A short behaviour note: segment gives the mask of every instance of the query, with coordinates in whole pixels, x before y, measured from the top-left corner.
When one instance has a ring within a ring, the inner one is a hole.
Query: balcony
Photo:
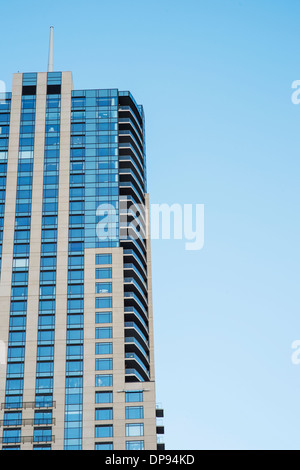
[[[119,145],[119,152],[120,160],[123,160],[122,156],[123,157],[129,155],[133,157],[140,168],[141,173],[144,174],[144,158],[142,157],[140,152],[137,152],[134,146],[128,142],[120,142]]]
[[[133,116],[135,122],[142,133],[143,133],[142,126],[142,121],[140,117],[139,119],[130,106],[122,105],[120,106],[119,107],[119,121],[125,118],[132,118]]]
[[[125,335],[125,351],[128,352],[132,352],[137,353],[138,356],[143,360],[145,364],[149,364],[149,355],[147,351],[140,341],[133,337],[126,337]]]
[[[133,179],[134,182],[125,181],[121,181],[121,176],[120,179],[119,186],[120,194],[121,196],[128,195],[132,195],[138,200],[140,204],[144,204],[144,194],[139,185],[136,179]],[[128,180],[127,176],[126,177]]]
[[[142,316],[133,306],[126,306],[124,310],[126,318],[126,320],[132,320],[136,321],[137,320],[141,323],[142,327],[143,328],[144,328],[146,333],[148,334],[148,318],[146,312],[145,313],[144,311]]]
[[[134,369],[138,371],[145,381],[150,380],[148,368],[144,365],[140,358],[134,353],[127,353],[126,351],[125,356],[125,365],[126,369]]]
[[[136,132],[132,132],[130,129],[126,128],[124,128],[125,126],[123,125],[123,129],[120,129],[119,127],[119,138],[123,138],[123,136],[126,136],[127,138],[126,140],[132,141],[134,145],[140,152],[143,156],[143,144],[141,139],[137,136]],[[124,138],[123,141],[125,140]]]
[[[132,131],[135,136],[136,140],[140,142],[141,146],[143,146],[143,133],[139,126],[136,125],[136,121],[133,120],[129,117],[125,118],[119,118],[119,131],[123,131],[129,129]]]
[[[137,310],[141,312],[142,314],[147,311],[147,307],[145,307],[145,306],[137,296],[137,295],[132,292],[124,292],[124,298],[125,306],[133,306],[137,308]],[[145,316],[148,316],[147,312]]]
[[[141,281],[141,282],[145,282],[141,274],[141,270],[142,272],[142,274],[146,274],[144,270],[143,271],[139,265],[138,268],[135,264],[131,263],[127,263],[125,262],[123,268],[124,266],[124,278],[129,278],[133,277]]]
[[[125,382],[145,382],[144,378],[138,372],[136,369],[125,369]]]
[[[136,253],[136,251],[132,249],[124,249],[123,253],[124,257],[124,264],[128,264],[132,262],[135,264],[138,269],[142,271],[145,281],[147,278],[146,266],[144,257],[140,257],[140,252]]]
[[[136,336],[139,341],[143,344],[145,345],[145,349],[147,349],[149,347],[149,343],[148,339],[139,328],[135,322],[125,322],[125,334],[129,333],[128,334],[128,336],[132,336],[130,335]]]
[[[125,277],[124,279],[124,283],[125,291],[133,291],[141,300],[145,305],[145,309],[146,308],[148,307],[147,290],[147,289],[144,283],[142,283],[140,278],[139,276],[136,280],[134,277]]]

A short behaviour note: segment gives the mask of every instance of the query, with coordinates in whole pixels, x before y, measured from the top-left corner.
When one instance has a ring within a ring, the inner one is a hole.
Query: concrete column
[[[22,74],[13,74],[10,121],[9,142],[7,167],[6,190],[6,194],[3,237],[1,273],[0,292],[0,340],[4,342],[7,355],[9,329],[11,290],[12,271],[13,261],[14,237],[15,214],[16,200],[17,177],[19,144],[20,123],[21,111],[22,87]],[[6,379],[6,365],[1,364],[0,367],[0,392],[1,402],[4,402]],[[0,409],[0,419],[3,419],[4,411]],[[2,437],[2,428],[0,431]]]

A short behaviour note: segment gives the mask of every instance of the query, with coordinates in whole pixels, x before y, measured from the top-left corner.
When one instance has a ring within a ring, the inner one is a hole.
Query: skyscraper
[[[146,186],[145,128],[143,108],[136,103],[130,92],[121,92],[116,89],[74,90],[71,72],[14,73],[12,91],[0,99],[0,211],[1,233],[0,328],[0,340],[6,349],[5,364],[0,366],[0,432],[2,449],[41,449],[152,450],[157,448],[157,434],[164,430],[157,427],[156,416],[161,416],[163,410],[157,410],[155,394],[150,240],[148,235],[149,219],[149,201]]]

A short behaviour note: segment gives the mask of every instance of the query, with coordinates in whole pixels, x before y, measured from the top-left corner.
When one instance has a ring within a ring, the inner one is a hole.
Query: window
[[[113,408],[99,408],[95,410],[95,419],[96,421],[101,420],[112,420],[113,418]]]
[[[37,364],[37,377],[47,376],[51,376],[53,373],[53,361],[41,361],[43,362],[38,361]]]
[[[68,313],[77,313],[81,311],[83,311],[83,300],[81,299],[76,299],[72,300],[68,300],[67,309],[68,307]]]
[[[54,328],[55,324],[55,316],[53,315],[48,315],[44,316],[40,315],[38,325],[39,323],[39,328],[44,329],[42,328],[47,328],[51,327]]]
[[[112,343],[96,343],[95,348],[95,354],[100,355],[108,354],[112,354],[113,348]]]
[[[20,450],[20,446],[13,446],[9,445],[11,446],[4,446],[3,445],[2,450]]]
[[[41,286],[40,289],[40,296],[42,296],[51,297],[55,295],[55,286]]]
[[[126,419],[143,419],[143,407],[141,406],[129,406],[131,407],[126,407]]]
[[[14,259],[13,263],[13,267],[16,268],[24,268],[28,267],[28,259],[20,258],[18,259]],[[15,253],[16,255],[16,252]]]
[[[68,315],[68,327],[72,326],[70,325],[75,326],[82,327],[83,325],[83,314],[71,314],[73,315]]]
[[[96,279],[108,279],[112,278],[112,269],[110,268],[97,268],[96,271]]]
[[[66,365],[66,373],[68,376],[75,375],[79,375],[83,370],[83,362],[82,360],[76,361],[72,360],[74,361],[68,361]]]
[[[47,393],[52,392],[53,388],[53,378],[37,378],[36,383],[36,393],[40,393],[45,392]]]
[[[113,366],[113,362],[112,359],[96,359],[95,362],[95,369],[96,371],[107,370],[112,370]]]
[[[18,407],[18,408],[22,407],[22,395],[16,395],[16,394],[12,396],[6,396],[5,399],[5,406],[8,410],[10,408],[14,408]]]
[[[81,252],[83,251],[84,243],[82,242],[73,242],[69,243],[69,251],[72,252]]]
[[[7,379],[6,382],[6,393],[8,394],[21,393],[21,392],[23,389],[23,379]]]
[[[102,298],[96,298],[95,301],[95,307],[98,308],[112,308],[112,297],[104,297]]]
[[[104,312],[100,313],[96,313],[96,317],[95,321],[97,324],[102,323],[112,323],[112,312]]]
[[[111,392],[96,392],[95,399],[96,404],[108,403],[112,403],[113,401],[113,393]]]
[[[83,270],[70,270],[68,274],[68,280],[71,281],[83,281],[84,277],[84,273]]]
[[[3,437],[2,439],[3,443],[15,443],[20,442],[21,434],[21,429],[4,429],[3,432]]]
[[[144,450],[144,441],[138,440],[134,440],[136,441],[126,441],[126,450]]]
[[[83,267],[84,263],[84,259],[83,256],[69,256],[69,267],[75,267],[73,266],[79,267]]]
[[[125,401],[128,402],[143,402],[143,391],[127,391],[129,392],[125,392]]]
[[[9,344],[12,345],[21,345],[25,344],[25,332],[10,332],[9,335]],[[22,343],[20,344],[11,344],[13,343]]]
[[[4,417],[4,426],[16,426],[21,425],[21,412],[5,412]]]
[[[8,350],[8,359],[10,360],[14,359],[12,360],[20,359],[20,360],[24,359],[25,353],[25,348],[23,347],[9,347]]]
[[[83,296],[84,291],[84,287],[83,284],[72,284],[68,286],[68,296],[79,297]]]
[[[113,426],[111,425],[104,426],[102,425],[97,425],[95,428],[95,436],[96,438],[109,437],[113,437]]]
[[[55,312],[55,301],[51,300],[41,300],[39,303],[39,308],[40,312],[46,313],[50,313]]]
[[[56,265],[56,258],[54,257],[42,257],[41,260],[41,267],[55,267]]]
[[[133,423],[131,424],[127,424],[125,425],[126,431],[126,436],[132,437],[135,436],[143,436],[144,434],[144,427],[143,423]]]
[[[81,358],[83,357],[83,346],[81,345],[67,345],[67,358],[70,359],[78,359],[78,357]]]
[[[100,374],[95,376],[95,386],[97,387],[101,387],[112,386],[113,384],[113,376],[111,375],[106,375]]]
[[[16,302],[12,301],[11,304],[11,312],[16,313],[14,312],[21,313],[26,313],[27,306],[27,302],[26,301],[22,301]]]
[[[27,287],[12,287],[12,297],[15,298],[19,298],[26,297],[27,295]]]
[[[112,264],[112,255],[110,254],[97,254],[96,257],[96,263],[97,265],[101,265]]]
[[[103,294],[112,293],[112,283],[110,282],[106,283],[102,282],[100,283],[96,283],[96,294]]]
[[[54,342],[54,330],[44,330],[38,332],[38,344],[43,344],[50,343],[50,344]]]
[[[38,346],[37,350],[37,354],[38,358],[44,358],[48,357],[52,358],[54,353],[54,347],[52,346]]]
[[[40,450],[42,451],[47,450],[51,450],[51,445],[34,445],[33,448],[33,450]]]
[[[46,424],[52,424],[52,411],[35,411],[34,419],[34,423],[35,425]]]
[[[96,443],[95,446],[95,450],[113,450],[113,443],[111,442],[102,442],[100,443]]]
[[[52,440],[51,429],[52,428],[37,428],[35,429],[34,430],[34,442],[48,442]]]
[[[12,283],[15,284],[26,284],[28,281],[28,272],[26,271],[24,272],[14,272],[12,276]]]
[[[112,327],[97,327],[96,330],[96,339],[107,339],[112,338]]]

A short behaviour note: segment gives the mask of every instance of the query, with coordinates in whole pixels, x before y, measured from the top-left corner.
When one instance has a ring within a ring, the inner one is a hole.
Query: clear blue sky
[[[173,449],[300,449],[300,368],[291,363],[291,343],[300,337],[299,284],[299,201],[300,107],[291,103],[291,83],[300,78],[300,3],[290,0],[168,0],[60,1],[47,2],[10,0],[1,5],[1,45],[0,80],[6,81],[10,91],[12,72],[46,71],[48,51],[49,26],[54,25],[54,70],[72,70],[75,88],[117,88],[130,91],[145,108],[147,132],[148,185],[152,203],[205,203],[205,246],[200,252],[186,251],[182,241],[154,241],[152,247],[157,391],[157,399],[165,408],[166,447]]]

